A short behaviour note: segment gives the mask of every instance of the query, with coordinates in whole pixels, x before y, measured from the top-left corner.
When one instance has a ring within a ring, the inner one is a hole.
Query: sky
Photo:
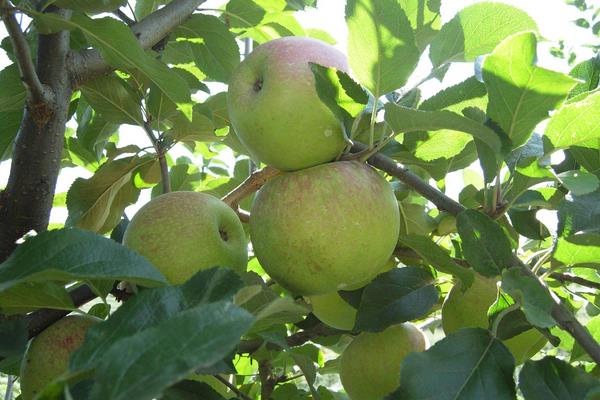
[[[538,52],[538,65],[558,71],[567,72],[570,68],[565,61],[557,59],[549,54],[548,49],[560,39],[567,39],[569,44],[577,49],[578,61],[585,60],[593,55],[590,49],[583,48],[583,44],[598,43],[598,38],[593,36],[589,30],[576,27],[572,21],[580,17],[580,13],[574,7],[566,5],[563,0],[502,0],[503,3],[511,4],[524,10],[537,22],[541,36],[548,41],[540,41]],[[311,9],[298,13],[297,17],[304,28],[318,28],[326,30],[337,40],[337,47],[345,53],[347,32],[344,20],[344,0],[318,0],[318,9]],[[421,86],[423,97],[427,98],[443,88],[456,83],[473,74],[472,64],[466,63],[453,64],[442,83],[433,80]],[[66,192],[74,179],[79,176],[90,177],[90,173],[82,168],[67,168],[62,172],[57,185],[56,193]],[[447,22],[461,9],[480,0],[442,0],[442,23]],[[141,130],[126,125],[123,129],[121,144],[136,143],[147,139]],[[409,88],[412,82],[416,82],[428,73],[431,67],[427,57],[423,57],[415,73],[408,82]],[[0,188],[6,185],[10,167],[10,161],[0,162]],[[66,209],[54,208],[51,217],[51,222],[64,222],[67,215]],[[149,193],[143,193],[137,204],[129,207],[126,212],[131,217],[139,207],[149,199]],[[206,8],[218,8],[224,0],[209,0],[201,7]],[[10,63],[1,49],[0,49],[0,70]],[[456,189],[447,193],[455,199],[463,185],[451,185]],[[186,153],[182,148],[175,148],[170,155],[177,157]],[[7,35],[4,26],[0,23],[0,40]],[[600,4],[600,0],[588,0],[588,4]],[[461,172],[456,172],[454,178],[459,180]]]

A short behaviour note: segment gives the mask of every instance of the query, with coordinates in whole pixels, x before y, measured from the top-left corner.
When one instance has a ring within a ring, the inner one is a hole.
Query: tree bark
[[[39,81],[51,90],[53,101],[49,103],[36,103],[28,100],[19,131],[16,138],[9,178],[7,186],[0,199],[0,262],[6,259],[16,247],[16,241],[32,229],[39,232],[47,229],[62,153],[65,128],[72,91],[67,70],[67,57],[69,50],[69,32],[65,31],[48,35],[39,35],[36,71]],[[51,11],[68,18],[68,12],[51,7]]]

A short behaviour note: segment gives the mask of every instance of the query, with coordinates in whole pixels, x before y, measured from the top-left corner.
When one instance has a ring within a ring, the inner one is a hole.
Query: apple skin
[[[21,390],[21,396],[23,400],[31,400],[49,384],[67,370],[70,355],[83,343],[87,329],[103,320],[94,317],[78,315],[69,315],[56,322],[38,335],[30,344],[22,361],[20,378]]]
[[[219,199],[211,195],[198,192],[181,191],[164,194],[153,199],[142,207],[130,221],[123,238],[123,244],[146,258],[173,284],[181,284],[190,278],[198,271],[217,266],[228,267],[239,272],[245,271],[248,258],[246,236],[238,217],[230,207]]]
[[[461,283],[457,282],[448,293],[442,307],[442,324],[444,331],[447,335],[462,328],[473,327],[488,328],[488,319],[487,312],[490,306],[495,302],[498,295],[498,288],[496,279],[488,278],[476,273],[473,284],[463,293]],[[547,338],[535,329],[532,328],[509,339],[503,340],[503,344],[511,351],[517,365],[522,364],[542,349],[547,342]]]
[[[250,217],[250,231],[255,255],[266,272],[283,287],[294,293],[306,296],[325,294],[350,288],[371,278],[382,269],[390,257],[397,243],[399,231],[399,209],[392,189],[388,182],[368,165],[355,161],[341,161],[322,165],[280,175],[268,181],[261,189],[255,198]]]
[[[345,145],[344,135],[342,126],[331,111],[321,102],[315,87],[315,81],[309,62],[331,67],[348,73],[349,69],[346,56],[330,45],[315,39],[303,37],[285,37],[270,41],[257,47],[235,70],[229,83],[227,99],[230,120],[240,140],[246,147],[252,157],[277,169],[287,171],[302,169],[333,160],[343,149]]]
[[[393,391],[400,385],[400,372],[402,360],[411,352],[418,352],[426,350],[427,342],[425,336],[418,328],[408,322],[391,326],[382,332],[374,333],[364,332],[357,336],[342,353],[340,361],[340,379],[346,392],[352,400],[380,400]]]
[[[309,297],[312,308],[312,313],[322,322],[331,327],[342,330],[352,330],[355,324],[357,310],[348,303],[336,292]]]

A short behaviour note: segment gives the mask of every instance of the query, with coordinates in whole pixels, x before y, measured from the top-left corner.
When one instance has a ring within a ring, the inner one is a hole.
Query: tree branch
[[[467,208],[450,198],[440,191],[429,185],[420,178],[390,158],[382,154],[378,153],[367,160],[368,163],[399,179],[413,188],[424,197],[434,203],[437,207],[450,213],[456,216]],[[555,302],[551,314],[556,323],[564,330],[570,333],[573,338],[577,341],[586,352],[596,363],[600,364],[600,346],[586,328],[559,302]],[[521,261],[517,256],[513,256],[513,265],[518,266],[523,273],[535,279],[541,285],[547,288],[531,270],[528,266]],[[367,147],[357,142],[351,149],[355,152],[362,151]]]
[[[253,400],[253,399],[249,397],[249,396],[242,392],[233,384],[228,381],[224,378],[217,374],[218,375],[213,375],[218,381],[222,383],[239,397],[243,400]]]
[[[151,126],[150,121],[145,120],[143,127],[153,146],[157,155],[160,167],[161,173],[161,182],[163,190],[163,194],[168,193],[171,191],[170,177],[165,155],[165,150],[163,145],[160,139],[156,138],[154,134]]]
[[[277,378],[273,375],[271,362],[267,360],[260,360],[259,363],[258,370],[261,383],[261,400],[270,400],[273,391],[277,383]]]
[[[239,185],[221,199],[235,211],[243,222],[249,222],[249,214],[239,209],[239,203],[245,198],[258,190],[270,179],[280,174],[281,172],[271,167],[268,166],[260,170],[254,172]]]
[[[131,27],[133,33],[137,37],[142,48],[149,49],[170,33],[174,29],[185,21],[194,11],[198,7],[207,0],[175,0],[151,14],[141,21]],[[102,57],[99,51],[87,49],[72,55],[70,66],[70,72],[73,84],[76,87],[84,82],[104,74],[114,69]]]
[[[549,276],[552,278],[564,283],[569,282],[573,283],[590,288],[600,290],[600,283],[591,281],[580,277],[561,273],[551,273]]]
[[[15,17],[13,9],[9,9],[10,2],[4,0],[0,0],[0,8],[2,8],[2,17],[10,38],[17,61],[17,65],[21,75],[21,79],[27,91],[27,95],[30,106],[34,106],[38,104],[45,104],[51,102],[52,98],[52,92],[42,84],[36,72],[34,64],[31,55],[31,51],[24,34],[18,22]]]

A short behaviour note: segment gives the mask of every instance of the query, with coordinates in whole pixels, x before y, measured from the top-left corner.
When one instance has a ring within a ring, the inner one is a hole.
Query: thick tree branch
[[[132,31],[137,37],[142,48],[147,49],[152,47],[187,19],[194,11],[198,7],[207,0],[175,0],[153,13],[131,27]],[[70,71],[73,84],[76,87],[82,83],[106,73],[114,69],[102,57],[99,51],[95,50],[84,50],[71,56]]]
[[[15,17],[14,10],[7,8],[11,6],[10,1],[0,0],[0,8],[2,12],[2,17],[11,41],[16,58],[22,81],[26,87],[28,100],[30,106],[34,106],[38,104],[46,104],[52,100],[52,92],[45,87],[38,78],[31,55],[31,51],[24,34],[18,22]]]
[[[16,246],[16,240],[31,230],[39,232],[46,230],[48,223],[62,155],[65,127],[68,115],[68,109],[72,92],[66,65],[67,55],[69,51],[69,31],[46,35],[39,35],[36,72],[41,82],[53,91],[53,103],[44,103],[42,107],[26,106],[20,128],[15,141],[10,173],[7,185],[0,201],[0,262],[7,258]],[[65,18],[70,17],[67,11],[49,7],[47,12],[54,12]]]
[[[269,360],[260,360],[259,363],[258,369],[261,385],[261,400],[270,400],[273,391],[277,383],[277,377],[273,375],[272,366]]]
[[[390,158],[382,154],[378,153],[367,160],[368,163],[399,179],[413,188],[424,197],[434,203],[437,207],[450,213],[456,216],[466,208],[435,188],[430,186],[420,178],[406,169]],[[592,335],[560,302],[555,302],[551,314],[556,323],[564,330],[570,333],[586,352],[595,362],[600,364],[600,344],[596,342]],[[517,256],[513,256],[513,265],[519,267],[522,272],[526,275],[536,279],[540,285],[544,285],[525,263],[524,264]],[[353,152],[363,151],[367,146],[357,143],[352,148]]]

